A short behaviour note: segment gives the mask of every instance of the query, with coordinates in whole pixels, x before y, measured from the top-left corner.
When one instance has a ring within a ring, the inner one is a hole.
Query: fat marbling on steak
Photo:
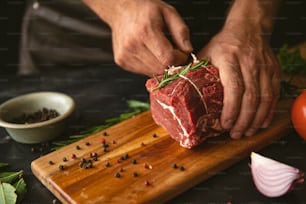
[[[194,58],[194,62],[190,65],[175,67],[170,67],[163,76],[160,76],[149,79],[146,83],[146,87],[150,94],[150,105],[152,116],[155,122],[166,130],[172,138],[179,142],[182,147],[189,148],[196,146],[205,140],[210,137],[217,136],[224,132],[220,123],[220,116],[223,103],[223,87],[220,81],[218,69],[204,61],[199,61]],[[168,83],[164,83],[166,79],[168,79]]]

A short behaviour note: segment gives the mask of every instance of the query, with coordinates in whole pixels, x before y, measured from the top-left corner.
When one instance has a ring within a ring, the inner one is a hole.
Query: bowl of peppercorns
[[[75,110],[75,102],[71,97],[65,94],[57,92],[35,92],[18,96],[7,101],[0,105],[0,126],[4,127],[10,136],[16,141],[21,143],[30,144],[40,143],[49,141],[57,137],[62,134],[67,124],[69,118]]]

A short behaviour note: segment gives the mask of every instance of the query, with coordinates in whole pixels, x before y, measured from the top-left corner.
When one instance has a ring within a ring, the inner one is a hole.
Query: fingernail
[[[240,137],[242,136],[241,132],[235,132],[231,133],[231,138],[236,139],[242,138]]]
[[[233,126],[234,120],[229,119],[231,120],[226,120],[224,123],[223,128],[225,129],[229,129]]]
[[[186,51],[190,51],[191,52],[193,50],[192,45],[190,41],[191,40],[184,40],[183,43],[185,47]]]
[[[264,122],[261,127],[263,128],[267,128],[269,126],[270,122],[271,121],[264,121]]]
[[[254,128],[250,128],[250,129],[246,131],[245,135],[248,136],[253,136],[255,134],[256,130]]]

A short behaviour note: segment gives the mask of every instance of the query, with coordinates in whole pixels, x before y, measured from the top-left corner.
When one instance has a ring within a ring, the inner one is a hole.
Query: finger
[[[183,20],[178,13],[173,7],[169,6],[163,10],[163,12],[164,20],[171,35],[175,43],[178,47],[179,49],[188,54],[192,52],[193,50],[192,45],[190,41],[189,29]]]
[[[123,42],[125,43],[119,43],[115,36],[113,38],[114,56],[116,64],[117,64],[127,70],[135,73],[139,73],[151,76],[154,74],[159,74],[163,73],[164,69],[164,66],[160,63],[159,62],[153,54],[144,44],[140,42],[140,43],[136,40],[130,39]]]
[[[223,128],[228,129],[232,127],[236,120],[239,114],[241,103],[240,103],[244,89],[241,72],[240,71],[239,66],[236,59],[232,56],[220,55],[222,56],[212,58],[212,63],[218,67],[220,71],[220,78],[223,85],[224,91],[223,106],[221,114],[221,124]],[[217,56],[219,55],[214,55]]]
[[[155,29],[149,34],[148,35],[148,39],[144,40],[145,45],[151,52],[159,62],[165,68],[169,66],[174,65],[184,64],[189,56],[187,54],[179,50],[175,49],[174,48],[170,42],[165,36],[162,30],[156,29]]]
[[[137,53],[136,57],[137,57],[139,61],[141,61],[144,65],[143,70],[144,68],[149,71],[145,73],[147,75],[151,77],[154,75],[162,74],[164,71],[166,67],[163,66],[150,50],[144,45],[143,45],[141,50]]]
[[[140,60],[136,57],[134,56],[130,56],[122,63],[120,65],[122,68],[130,72],[143,74],[148,76],[152,76],[154,74],[154,70],[151,69],[151,67],[147,66]]]
[[[268,67],[264,67],[265,70],[262,70],[260,74],[260,100],[258,108],[254,119],[252,123],[248,129],[245,134],[246,136],[250,136],[254,135],[256,131],[260,128],[263,123],[263,122],[268,115],[269,111],[271,108],[272,103],[273,99],[273,88],[271,80],[272,76],[271,75],[266,69],[270,69]]]
[[[253,120],[257,111],[259,94],[258,72],[258,68],[256,66],[255,62],[255,58],[251,56],[241,58],[240,64],[241,66],[241,70],[244,82],[245,90],[243,94],[241,105],[241,109],[238,118],[235,123],[230,132],[231,137],[237,139],[235,138],[240,138],[245,132]]]
[[[280,94],[280,69],[278,64],[277,62],[275,63],[276,67],[274,74],[273,72],[272,83],[272,89],[273,93],[272,104],[268,114],[261,127],[264,128],[268,127],[271,122],[274,115],[277,104],[279,100]]]

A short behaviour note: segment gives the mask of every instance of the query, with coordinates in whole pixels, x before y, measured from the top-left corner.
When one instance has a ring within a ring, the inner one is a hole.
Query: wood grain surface
[[[146,112],[132,118],[105,130],[108,135],[104,136],[103,131],[44,156],[32,162],[31,167],[34,174],[40,181],[64,203],[76,203],[80,204],[91,203],[158,203],[166,201],[232,165],[238,161],[249,156],[250,152],[257,151],[291,131],[289,114],[291,102],[286,100],[280,102],[272,124],[269,128],[261,131],[253,137],[248,137],[238,140],[233,140],[227,135],[211,138],[195,149],[189,150],[180,147],[178,143],[171,139],[165,130],[156,125],[152,119],[150,112]],[[81,158],[90,159],[90,153],[98,153],[98,161],[93,161],[93,168],[84,169],[79,166]],[[104,142],[109,145],[105,153],[103,146]],[[64,165],[64,170],[59,170],[59,165]],[[116,172],[120,174],[120,178],[115,177]],[[128,158],[122,159],[125,154],[128,154]],[[63,162],[65,156],[69,161]],[[71,158],[74,153],[77,158]],[[49,160],[55,163],[49,165]],[[175,163],[178,168],[172,168]],[[137,164],[132,164],[134,159]],[[138,176],[132,176],[136,172]],[[108,161],[110,166],[106,167]],[[87,141],[91,145],[86,145]]]

